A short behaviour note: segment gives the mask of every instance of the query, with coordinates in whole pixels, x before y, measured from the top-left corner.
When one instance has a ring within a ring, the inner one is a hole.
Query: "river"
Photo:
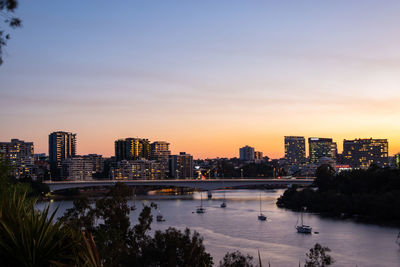
[[[335,262],[333,266],[400,266],[400,248],[395,242],[399,229],[395,228],[359,223],[348,220],[340,220],[322,217],[315,214],[304,214],[304,223],[313,227],[313,235],[298,234],[294,227],[299,217],[299,213],[279,208],[275,204],[278,197],[282,194],[284,190],[271,191],[249,190],[227,190],[225,191],[214,191],[212,199],[207,199],[207,194],[203,192],[203,204],[206,209],[205,214],[198,214],[194,212],[200,201],[201,196],[199,192],[189,196],[165,196],[153,195],[143,196],[135,201],[138,209],[130,214],[132,224],[136,223],[140,208],[140,203],[148,204],[152,201],[157,204],[166,221],[162,222],[153,222],[152,226],[153,230],[163,230],[169,227],[173,227],[184,230],[186,226],[198,232],[203,236],[206,249],[213,257],[216,266],[226,252],[238,250],[251,255],[257,260],[257,253],[259,249],[264,266],[268,266],[268,262],[273,266],[298,266],[300,260],[302,267],[305,261],[305,254],[317,242],[332,249],[330,255],[334,258]],[[59,206],[57,216],[61,216],[67,208],[73,207],[71,200],[49,202],[52,210]],[[257,217],[260,206],[260,194],[263,213],[268,216],[268,221],[259,221]],[[224,192],[227,200],[227,208],[220,208]],[[43,202],[36,205],[41,210],[47,203]],[[154,211],[154,217],[158,211]]]

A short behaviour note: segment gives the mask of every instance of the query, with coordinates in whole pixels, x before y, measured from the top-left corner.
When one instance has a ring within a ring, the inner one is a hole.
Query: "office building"
[[[365,139],[343,140],[343,151],[342,155],[344,163],[349,165],[353,168],[368,168],[372,163],[380,167],[384,167],[388,166],[389,162],[388,157],[388,143],[387,139]]]
[[[184,179],[193,178],[193,171],[194,173],[193,164],[193,157],[189,154],[185,154],[187,153],[181,151],[179,155],[171,155],[169,160],[170,166],[170,171],[169,175],[174,178],[177,179]]]
[[[126,160],[150,159],[150,143],[148,139],[134,138],[128,138],[124,139],[120,139],[115,141],[115,157],[117,161]]]
[[[90,158],[86,157],[79,156],[75,156],[75,157],[63,159],[61,162],[61,177],[67,180],[71,180],[75,181],[80,180],[84,181],[88,180],[92,180],[93,169],[94,169],[92,160]]]
[[[59,178],[61,174],[61,162],[66,159],[70,158],[76,155],[76,134],[62,131],[58,131],[50,134],[49,137],[49,160],[51,171],[52,178]]]
[[[325,157],[335,159],[337,153],[336,144],[331,138],[319,138],[311,137],[313,138],[308,138],[309,146],[309,155],[310,163],[318,163],[320,158]]]
[[[17,179],[23,176],[30,176],[35,180],[34,152],[34,147],[33,142],[26,142],[22,140],[15,139],[11,139],[11,142],[0,142],[0,157],[8,161],[13,168],[13,174]]]
[[[159,162],[152,160],[140,159],[142,160],[126,160],[118,161],[116,167],[111,168],[111,178],[117,180],[159,180],[165,178],[164,166]]]
[[[301,136],[285,136],[284,138],[285,152],[285,161],[290,165],[297,165],[305,163],[306,159],[305,140],[305,138]]]
[[[240,160],[245,161],[254,161],[255,151],[256,150],[252,147],[246,145],[246,146],[243,147],[239,149],[239,156]]]

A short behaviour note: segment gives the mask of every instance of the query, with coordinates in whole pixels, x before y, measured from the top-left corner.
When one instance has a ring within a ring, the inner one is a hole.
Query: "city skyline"
[[[344,138],[341,142],[337,142],[334,138],[318,137],[314,136],[310,137],[304,136],[282,136],[283,155],[276,157],[270,157],[268,151],[264,151],[255,146],[254,147],[251,143],[247,143],[244,145],[233,148],[232,150],[236,150],[235,154],[231,156],[225,155],[213,157],[198,157],[185,148],[181,150],[175,150],[171,149],[170,152],[172,154],[178,154],[184,151],[190,154],[195,158],[199,159],[226,158],[240,158],[240,153],[237,151],[247,147],[254,150],[254,152],[263,154],[271,159],[276,159],[285,158],[286,152],[285,154],[286,138],[300,138],[309,139],[304,143],[305,145],[304,150],[306,158],[310,161],[310,140],[317,139],[331,139],[335,145],[335,149],[337,149],[337,153],[342,154],[344,147],[344,141],[351,141],[350,138]],[[144,140],[149,143],[149,147],[155,143],[164,143],[168,144],[168,148],[170,145],[174,146],[170,142],[163,140],[153,140],[146,137],[127,137],[125,138],[119,138],[115,139],[112,143],[113,151],[109,154],[104,154],[98,153],[94,151],[82,153],[74,152],[77,156],[84,155],[96,154],[101,155],[107,157],[112,157],[116,156],[117,152],[116,147],[117,142],[128,140]],[[79,151],[79,134],[61,130],[57,130],[49,134],[51,135],[57,133],[64,133],[73,135],[75,139],[74,142],[74,151]],[[36,146],[36,142],[28,139],[33,145],[35,150],[35,154],[44,154],[49,155],[49,142],[47,142],[47,146],[45,151],[38,151]],[[389,144],[391,142],[385,138],[372,138],[374,137],[363,138],[357,137],[353,140],[363,140],[367,141],[371,140],[379,140],[383,139],[388,141]],[[24,139],[13,137],[8,140],[18,140],[27,141]],[[387,156],[392,156],[400,154],[399,152],[391,154],[389,152]],[[6,143],[6,140],[1,141]],[[390,148],[390,144],[388,147]]]
[[[370,138],[386,138],[390,141],[389,156],[400,152],[399,102],[400,98],[400,40],[398,32],[400,3],[388,0],[385,5],[372,1],[318,1],[303,1],[289,4],[281,2],[246,3],[234,1],[168,2],[146,2],[114,3],[111,8],[109,2],[75,2],[55,3],[43,0],[40,5],[29,1],[20,1],[16,15],[23,20],[23,28],[12,31],[10,40],[5,48],[4,62],[0,69],[0,123],[3,127],[0,133],[0,140],[20,139],[35,142],[35,151],[47,153],[47,133],[59,130],[77,133],[77,154],[95,153],[109,156],[113,155],[115,140],[129,136],[168,141],[174,154],[185,151],[197,158],[236,157],[238,147],[250,145],[271,158],[280,158],[284,156],[283,136],[288,135],[330,138],[337,142],[341,153],[343,139]]]

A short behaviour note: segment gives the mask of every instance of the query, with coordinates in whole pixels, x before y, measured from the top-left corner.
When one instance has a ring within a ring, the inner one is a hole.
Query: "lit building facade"
[[[330,138],[321,138],[311,137],[313,138],[308,138],[309,148],[309,155],[310,163],[318,163],[320,158],[325,157],[336,159],[337,150],[337,146],[335,142]]]
[[[246,146],[243,147],[239,149],[239,156],[240,160],[245,161],[254,161],[255,153],[255,149],[252,147],[246,145]]]
[[[193,178],[193,171],[194,173],[193,164],[193,157],[189,154],[185,154],[187,153],[181,151],[179,155],[171,155],[169,160],[170,166],[170,171],[169,175],[174,178],[177,179],[184,179]]]
[[[151,142],[150,149],[151,159],[165,162],[168,162],[169,157],[171,154],[171,153],[169,149],[169,143],[164,141],[156,141],[152,143]]]
[[[301,136],[285,136],[284,138],[285,152],[285,159],[288,164],[293,165],[299,165],[305,163],[306,157],[305,142],[305,138]]]
[[[117,162],[117,166],[115,168],[111,168],[111,178],[117,180],[159,180],[165,178],[164,166],[159,162],[152,160],[140,159],[142,160],[124,160]]]
[[[61,177],[68,180],[72,180],[76,181],[80,180],[84,181],[88,180],[92,180],[93,169],[94,169],[92,160],[90,158],[79,156],[75,156],[77,157],[67,158],[61,161]]]
[[[353,168],[368,168],[372,163],[380,167],[385,167],[389,165],[388,154],[388,143],[387,139],[371,139],[365,139],[343,140],[343,151],[342,155],[344,163],[349,165]]]
[[[61,165],[63,160],[70,158],[76,155],[76,134],[62,131],[58,131],[50,134],[49,137],[49,160],[52,178],[59,178],[61,175]]]
[[[26,175],[30,176],[34,179],[36,178],[35,173],[36,173],[34,163],[34,147],[33,142],[26,142],[22,140],[15,139],[11,139],[11,142],[0,142],[0,150],[1,158],[7,160],[13,168],[14,175],[17,179],[21,177]]]
[[[150,143],[148,139],[134,138],[128,138],[124,139],[120,139],[115,141],[115,157],[117,161],[126,160],[150,159]]]
[[[397,154],[393,156],[393,164],[394,168],[399,169],[400,169],[400,154]]]
[[[171,152],[169,149],[169,143],[164,141],[156,141],[152,143],[151,142],[150,149],[151,159],[157,161],[162,164],[162,165],[164,169],[164,173],[167,174],[169,171],[169,158],[171,154]]]

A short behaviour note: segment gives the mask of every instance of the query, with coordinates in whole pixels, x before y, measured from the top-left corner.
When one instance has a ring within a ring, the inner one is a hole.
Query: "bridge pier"
[[[212,197],[212,192],[210,189],[207,193],[208,199],[211,199]]]

